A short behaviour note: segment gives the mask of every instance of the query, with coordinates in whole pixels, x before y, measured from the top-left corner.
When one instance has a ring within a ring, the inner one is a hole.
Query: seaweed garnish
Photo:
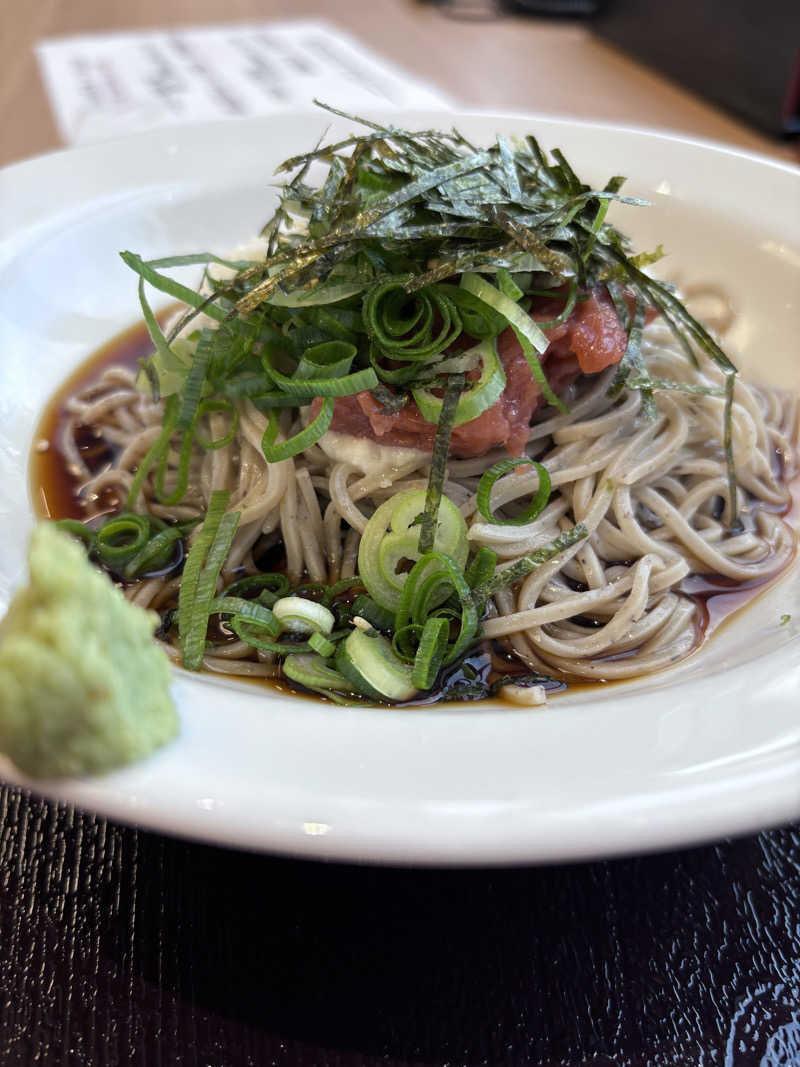
[[[194,303],[166,339],[166,345],[201,311],[238,328],[237,323],[257,329],[260,308],[291,299],[295,308],[323,302],[323,294],[341,296],[342,306],[384,279],[402,274],[408,294],[476,270],[490,275],[502,269],[517,275],[547,274],[549,286],[576,282],[583,289],[605,283],[628,335],[627,349],[610,389],[638,389],[644,415],[655,415],[654,390],[682,388],[681,383],[655,382],[649,374],[640,348],[646,308],[656,308],[690,359],[708,358],[725,374],[724,443],[728,474],[727,525],[736,529],[737,511],[732,422],[736,368],[716,341],[692,315],[670,287],[645,271],[663,255],[662,249],[635,254],[628,239],[607,220],[611,203],[644,206],[647,201],[621,193],[626,179],[615,174],[597,189],[583,183],[560,148],[547,155],[534,136],[512,140],[499,136],[488,148],[477,148],[458,131],[406,130],[352,115],[315,100],[320,107],[365,129],[282,162],[276,173],[294,175],[279,187],[278,205],[262,232],[268,241],[265,261],[241,265],[234,276]],[[374,394],[386,411],[393,407],[390,388]],[[153,285],[152,264],[131,264],[142,276]],[[314,325],[310,312],[300,325]]]

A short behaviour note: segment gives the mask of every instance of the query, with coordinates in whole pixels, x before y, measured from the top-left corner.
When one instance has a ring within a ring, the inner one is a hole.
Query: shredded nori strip
[[[478,603],[482,603],[500,589],[516,584],[533,571],[579,541],[587,537],[587,529],[581,524],[577,524],[554,539],[551,543],[536,550],[518,560],[473,590],[473,599]]]
[[[422,556],[433,550],[437,526],[439,506],[446,476],[450,442],[456,411],[461,394],[465,387],[465,375],[457,373],[449,376],[446,383],[434,442],[424,511],[422,515],[418,550]]]
[[[598,189],[583,183],[558,147],[548,157],[533,136],[509,141],[500,136],[486,149],[475,148],[459,131],[404,130],[354,116],[320,103],[324,109],[367,129],[285,161],[277,170],[295,175],[280,187],[278,207],[262,231],[269,240],[265,262],[242,264],[229,282],[213,282],[210,295],[193,293],[159,272],[160,267],[221,261],[207,254],[146,262],[127,252],[124,257],[142,280],[191,305],[166,339],[149,317],[159,360],[176,374],[169,346],[179,330],[201,311],[228,326],[231,364],[243,372],[259,368],[246,365],[253,343],[276,345],[276,334],[287,341],[287,351],[299,358],[304,335],[310,344],[349,333],[348,340],[364,337],[298,307],[276,307],[282,298],[303,294],[332,310],[351,310],[368,290],[391,276],[405,275],[404,289],[410,294],[471,271],[492,275],[501,268],[513,276],[546,272],[556,284],[570,283],[572,291],[606,284],[629,339],[612,389],[635,388],[641,392],[645,412],[654,413],[653,391],[666,386],[652,382],[639,347],[647,306],[659,311],[691,361],[708,357],[727,375],[723,438],[729,477],[728,526],[736,529],[736,487],[732,442],[733,364],[705,328],[690,313],[668,285],[645,274],[643,268],[659,259],[663,251],[633,253],[627,239],[606,218],[612,201],[638,206],[647,202],[620,194],[625,178],[616,174]],[[380,387],[375,393],[385,412],[395,411],[407,400],[405,389],[425,367],[397,370],[386,365],[383,380],[400,391]],[[226,392],[226,380],[212,367],[208,390]],[[318,184],[311,179],[312,165],[327,167],[327,174]],[[151,361],[144,368],[156,392],[160,383]],[[369,351],[361,346],[359,367],[369,363]],[[635,310],[630,316],[625,301],[632,296]]]

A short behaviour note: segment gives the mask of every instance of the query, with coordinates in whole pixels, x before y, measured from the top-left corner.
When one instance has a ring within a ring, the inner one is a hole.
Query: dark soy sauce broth
[[[78,493],[81,478],[71,470],[62,442],[70,417],[66,409],[68,400],[98,383],[104,372],[115,366],[136,370],[141,359],[150,355],[153,348],[146,326],[143,321],[127,329],[105,344],[75,370],[63,383],[47,405],[36,431],[30,465],[32,497],[37,515],[46,518],[86,518],[86,508]],[[78,448],[91,473],[96,473],[114,460],[115,451],[96,437],[89,427],[81,427],[76,437]],[[95,501],[96,511],[114,511],[121,503],[113,493],[100,503]],[[171,314],[171,310],[159,314],[163,321]]]

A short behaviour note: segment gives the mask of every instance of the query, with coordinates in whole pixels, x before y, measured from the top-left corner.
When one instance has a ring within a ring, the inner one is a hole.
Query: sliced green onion
[[[203,393],[212,352],[214,336],[211,330],[205,328],[200,333],[192,360],[181,391],[181,404],[175,428],[186,432],[193,425]]]
[[[192,307],[197,308],[202,304],[206,304],[206,297],[160,273],[154,268],[181,266],[210,262],[214,261],[228,263],[208,254],[173,257],[145,262],[138,254],[127,251],[119,253],[124,262],[140,276],[141,282],[147,282],[155,288]],[[213,304],[209,304],[202,309],[212,318],[221,321],[226,317],[226,312]]]
[[[142,369],[151,384],[153,395],[156,400],[165,395],[178,392],[185,377],[187,368],[180,359],[177,351],[170,347],[166,340],[157,317],[148,303],[145,293],[144,279],[140,278],[138,286],[138,294],[143,316],[156,351],[149,359],[142,362]]]
[[[358,616],[366,620],[370,625],[379,630],[386,631],[392,630],[394,622],[394,612],[382,607],[370,596],[361,593],[352,604],[353,616]]]
[[[416,525],[425,508],[427,493],[423,490],[405,490],[380,505],[369,520],[363,533],[359,549],[359,573],[370,596],[381,608],[394,612],[399,607],[403,586],[409,575],[398,569],[404,559],[415,563],[421,556]],[[463,568],[468,554],[467,525],[461,513],[445,496],[439,500],[434,548],[449,555]]]
[[[272,611],[282,625],[283,629],[293,633],[306,634],[317,632],[329,635],[333,629],[335,622],[334,614],[322,604],[297,596],[289,596],[280,599],[273,604]]]
[[[285,375],[277,370],[263,358],[262,362],[266,372],[279,388],[290,395],[298,397],[333,397],[348,396],[378,386],[378,378],[376,373],[371,367],[338,377],[301,378]]]
[[[259,590],[259,594],[256,600],[269,606],[289,591],[290,585],[288,578],[284,574],[276,573],[266,573],[248,576],[238,579],[225,589],[223,596],[239,596]]]
[[[347,638],[337,646],[335,661],[336,669],[351,682],[357,691],[376,700],[398,702],[412,699],[417,693],[417,687],[412,680],[412,667],[398,659],[386,638],[374,631],[368,634],[359,629],[354,629]]]
[[[421,638],[423,626],[408,622],[406,625],[395,631],[391,638],[392,648],[398,658],[409,663],[413,664]]]
[[[177,477],[175,487],[169,494],[164,485],[169,457],[169,441],[159,455],[155,479],[155,494],[161,503],[168,506],[172,506],[180,501],[186,493],[188,486],[189,467],[191,461],[194,433],[194,425],[189,430],[183,433],[180,443]]]
[[[507,269],[500,266],[497,270],[497,279],[499,288],[502,294],[516,303],[525,295],[522,289],[516,283]]]
[[[227,491],[214,491],[211,496],[206,516],[187,557],[180,586],[178,612],[178,625],[184,668],[192,670],[200,669],[204,653],[209,610],[220,571],[229,550],[239,519],[239,512],[225,513],[229,497]]]
[[[519,526],[532,522],[541,512],[549,500],[551,489],[551,481],[547,469],[541,464],[527,457],[518,457],[499,461],[490,467],[481,477],[476,498],[476,504],[481,515],[489,522],[496,525]],[[537,491],[527,508],[519,515],[512,518],[500,519],[492,511],[490,505],[490,496],[492,488],[499,478],[519,467],[526,464],[534,467],[538,475],[539,482]]]
[[[194,442],[205,450],[218,450],[230,444],[234,439],[238,430],[239,412],[229,399],[223,397],[216,399],[206,399],[199,404],[196,417],[199,418],[213,411],[225,412],[231,415],[231,423],[228,431],[219,438],[214,440],[203,439],[196,432],[194,436]]]
[[[436,287],[446,293],[448,297],[457,307],[462,320],[463,328],[467,335],[480,341],[493,338],[500,334],[507,324],[505,319],[484,302],[475,297],[465,289],[453,284],[441,284]]]
[[[432,607],[442,603],[451,593],[455,593],[460,609],[460,622],[459,633],[444,657],[445,665],[454,662],[475,638],[479,629],[479,621],[475,601],[462,571],[463,566],[443,552],[431,552],[421,557],[411,570],[404,585],[395,621],[395,630],[400,630],[410,622],[424,626]]]
[[[242,396],[246,396],[252,399],[262,394],[269,394],[272,382],[265,373],[250,373],[222,382],[220,388],[222,393],[228,397],[235,398]],[[281,392],[280,397],[288,402],[288,399]]]
[[[429,617],[424,624],[418,650],[414,659],[412,674],[412,681],[419,689],[428,690],[433,686],[443,661],[447,648],[450,625],[447,619],[439,617]]]
[[[179,412],[179,401],[176,395],[168,397],[165,405],[161,432],[141,461],[135,474],[126,498],[125,507],[127,511],[134,511],[144,483],[153,466],[169,448],[170,440],[176,424]]]
[[[239,597],[222,595],[213,599],[209,606],[209,614],[219,614],[230,615],[238,621],[248,622],[253,621],[261,625],[269,635],[276,638],[280,635],[282,628],[281,623],[267,606],[257,600],[250,600]]]
[[[521,346],[534,378],[548,402],[563,412],[568,409],[552,390],[535,352],[542,354],[547,350],[550,342],[540,328],[518,304],[511,300],[483,278],[476,274],[467,272],[463,275],[460,284],[465,290],[486,303],[505,318],[514,331]]]
[[[332,656],[335,651],[336,645],[325,637],[319,632],[314,632],[308,638],[308,644],[314,651],[326,659]]]
[[[357,352],[356,346],[350,343],[337,340],[320,343],[307,349],[303,354],[294,375],[294,380],[305,379],[313,379],[323,377],[333,379],[348,375]]]
[[[313,397],[299,397],[280,390],[271,390],[251,395],[250,400],[259,410],[268,412],[272,409],[297,408],[310,405]]]
[[[578,287],[577,278],[571,278],[569,284],[569,290],[565,300],[565,305],[561,313],[551,320],[537,321],[537,325],[542,331],[553,329],[567,321],[573,312],[578,300]],[[558,293],[547,294],[554,298],[559,298],[563,295]]]
[[[53,521],[53,525],[61,531],[79,539],[86,545],[88,550],[92,550],[96,542],[96,532],[89,526],[77,519],[72,519],[66,518]]]
[[[325,588],[322,601],[327,607],[330,607],[335,598],[345,592],[353,588],[363,588],[363,583],[359,576],[353,576],[355,577],[342,579],[330,586]]]
[[[332,398],[326,396],[316,417],[308,426],[286,441],[275,444],[279,428],[278,420],[274,410],[270,410],[268,426],[263,435],[262,442],[262,450],[268,463],[279,462],[298,454],[317,442],[329,428],[333,418],[334,402]]]
[[[491,578],[496,568],[498,559],[497,554],[486,546],[481,546],[467,569],[465,575],[467,583],[472,590],[483,584]]]
[[[272,653],[281,656],[286,656],[296,653],[307,653],[312,651],[311,647],[307,641],[293,641],[282,642],[274,640],[271,625],[265,624],[257,618],[249,618],[238,615],[234,615],[229,621],[228,625],[240,640],[263,652]],[[266,633],[266,640],[261,636],[261,632]]]
[[[467,272],[462,277],[460,283],[462,288],[487,304],[507,321],[518,333],[522,333],[529,341],[536,351],[542,354],[547,350],[550,342],[538,326],[519,305],[478,274]]]
[[[169,526],[153,535],[147,542],[123,567],[123,576],[128,579],[137,577],[146,572],[160,569],[166,566],[170,558],[174,556],[176,543],[182,539],[183,533],[178,526]]]
[[[287,308],[304,308],[337,303],[361,292],[365,286],[363,282],[349,282],[345,281],[334,283],[332,278],[327,282],[322,282],[308,289],[298,289],[288,292],[275,292],[270,296],[268,301],[271,306]]]
[[[449,347],[462,331],[461,318],[455,305],[444,292],[434,286],[425,287],[411,294],[406,290],[409,275],[402,275],[379,283],[369,290],[364,297],[362,312],[365,326],[380,353],[394,360],[418,362],[426,360]]]
[[[156,351],[156,356],[145,362],[143,368],[154,387],[154,395],[166,395],[168,389],[174,392],[179,390],[189,369],[178,356],[174,346],[170,347],[145,295],[145,282],[197,310],[201,309],[207,314],[221,323],[226,316],[226,312],[212,302],[213,298],[206,297],[160,273],[155,268],[161,266],[180,266],[212,262],[225,262],[226,266],[231,264],[207,253],[156,260],[146,262],[138,255],[129,251],[119,253],[124,262],[139,275],[139,298],[144,318]]]
[[[113,566],[123,564],[139,553],[148,542],[150,537],[150,519],[144,515],[123,513],[107,521],[97,532],[95,544],[95,553],[102,563]]]
[[[381,353],[379,348],[371,342],[369,352],[369,358],[372,368],[380,380],[381,384],[393,386],[403,386],[418,379],[420,373],[420,367],[414,363],[402,365],[397,367],[387,367],[380,363]]]
[[[291,680],[308,688],[323,691],[328,689],[347,692],[353,692],[353,684],[341,674],[327,665],[319,655],[294,653],[286,656],[282,666],[282,672]]]
[[[493,406],[501,396],[506,386],[506,377],[502,364],[497,355],[495,340],[487,340],[462,355],[467,356],[474,353],[479,355],[482,366],[481,374],[477,381],[468,383],[458,402],[453,423],[455,428],[471,421]],[[442,411],[443,399],[434,395],[429,388],[419,387],[412,390],[413,395],[422,416],[429,422],[438,422]]]

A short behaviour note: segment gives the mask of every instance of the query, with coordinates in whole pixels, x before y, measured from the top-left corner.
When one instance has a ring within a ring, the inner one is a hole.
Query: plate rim
[[[721,829],[720,818],[709,813],[689,828],[665,814],[661,823],[651,824],[651,840],[625,830],[594,848],[588,836],[578,834],[559,848],[536,847],[535,837],[504,842],[491,849],[486,842],[477,850],[463,844],[439,848],[429,842],[415,847],[413,836],[371,840],[368,849],[363,849],[364,834],[306,833],[272,831],[266,838],[212,817],[177,820],[128,794],[124,796],[113,785],[114,776],[92,782],[34,783],[3,762],[0,773],[3,778],[56,801],[64,801],[133,825],[183,837],[295,856],[367,862],[457,866],[538,863],[592,858],[699,843],[732,831]],[[639,137],[710,151],[779,171],[796,180],[800,178],[800,167],[753,151],[713,140],[686,136],[677,131],[581,119],[561,115],[487,109],[397,109],[390,117],[421,115],[446,117],[450,121],[462,119],[540,123]],[[97,143],[54,150],[9,164],[0,170],[0,183],[25,181],[32,170],[45,169],[63,161],[112,152],[117,146],[180,137],[198,138],[205,132],[236,126],[266,126],[272,121],[320,115],[313,110],[297,109],[279,115],[195,123],[140,132]],[[786,746],[771,779],[774,790],[771,804],[753,810],[751,821],[741,814],[732,832],[744,833],[786,821],[800,814],[800,743]],[[13,223],[7,238],[0,234],[2,242],[15,236]],[[380,114],[376,109],[367,109],[364,116]],[[75,211],[76,204],[70,204],[66,212]],[[110,794],[101,792],[110,783]],[[722,803],[724,789],[716,800]]]

